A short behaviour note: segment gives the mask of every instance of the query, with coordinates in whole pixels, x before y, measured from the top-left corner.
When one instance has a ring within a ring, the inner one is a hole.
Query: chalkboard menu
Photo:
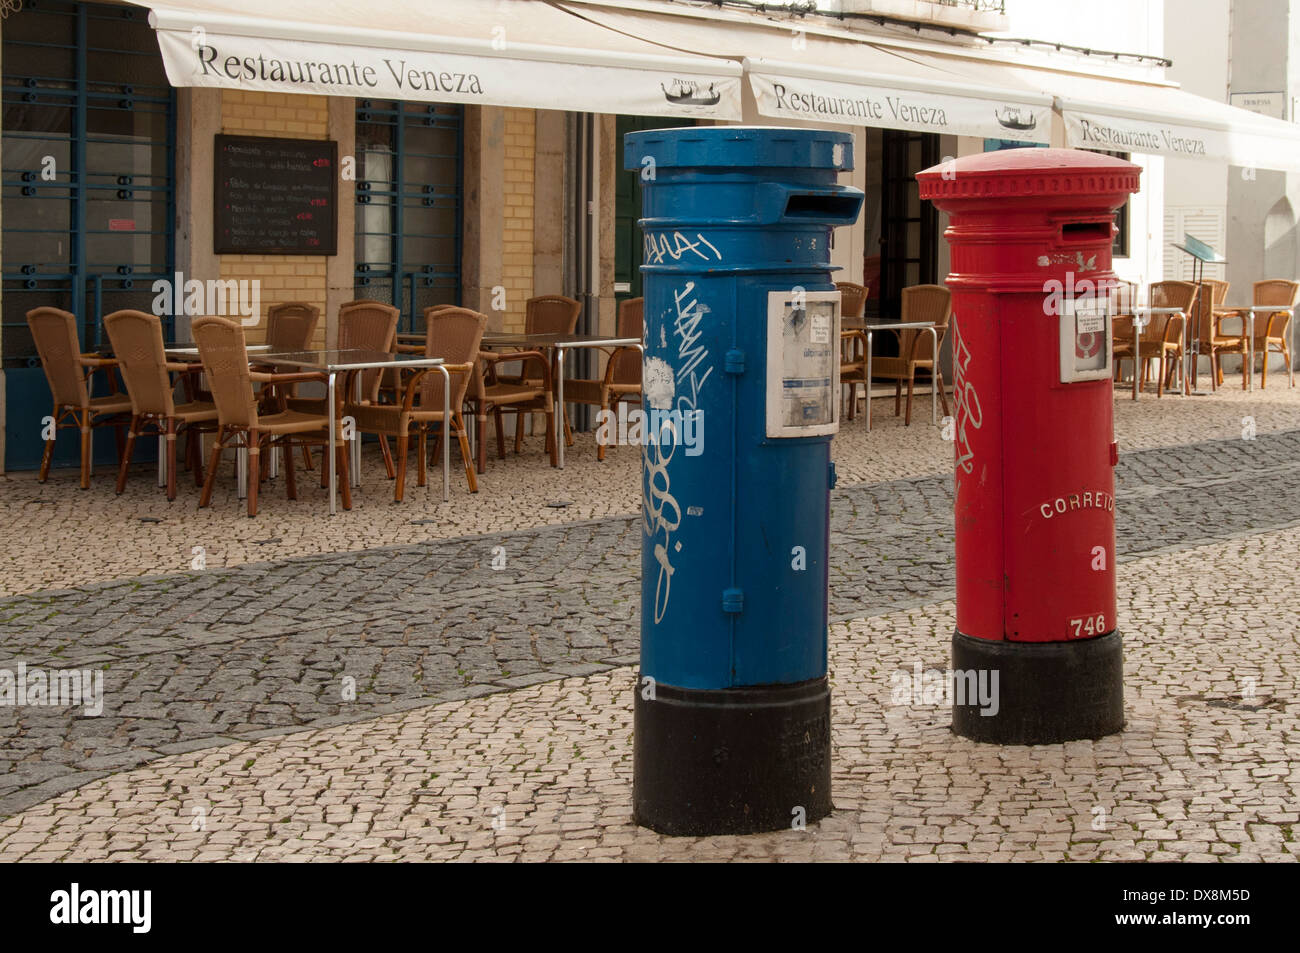
[[[214,249],[217,254],[334,255],[337,251],[337,145],[334,141],[219,135],[215,137],[214,178],[215,182]]]

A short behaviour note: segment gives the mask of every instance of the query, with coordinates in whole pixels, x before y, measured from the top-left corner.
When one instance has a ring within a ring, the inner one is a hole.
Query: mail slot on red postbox
[[[964,157],[919,173],[920,195],[951,216],[945,235],[951,247],[954,328],[956,585],[957,625],[953,640],[953,665],[958,689],[975,674],[997,693],[992,703],[954,693],[954,731],[970,738],[1009,744],[1052,743],[1113,733],[1123,726],[1122,653],[1116,615],[1112,387],[1111,316],[1113,213],[1138,187],[1140,168],[1126,161],[1074,150],[1020,149]]]

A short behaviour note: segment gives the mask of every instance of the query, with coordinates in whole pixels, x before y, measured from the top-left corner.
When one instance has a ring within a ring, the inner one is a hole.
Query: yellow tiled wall
[[[505,111],[504,173],[503,278],[506,295],[504,329],[522,331],[524,327],[525,302],[536,293],[533,286],[534,222],[534,192],[536,117],[534,109],[511,109]]]
[[[306,301],[322,309],[322,317],[317,326],[315,344],[324,346],[326,322],[325,310],[327,289],[325,256],[223,255],[219,257],[221,279],[255,279],[260,281],[262,318],[257,327],[249,328],[246,336],[251,344],[264,341],[266,326],[265,316],[268,305],[284,301]],[[231,135],[276,136],[289,138],[328,139],[328,109],[326,97],[226,89],[222,93],[222,132]],[[351,235],[338,235],[339,243],[352,241]]]

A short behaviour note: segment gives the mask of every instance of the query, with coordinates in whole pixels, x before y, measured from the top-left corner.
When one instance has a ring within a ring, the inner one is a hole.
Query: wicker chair
[[[1188,316],[1194,313],[1198,289],[1196,283],[1171,280],[1153,283],[1149,289],[1150,306],[1154,308],[1179,308],[1177,314],[1153,315],[1143,331],[1141,341],[1141,356],[1143,364],[1139,389],[1145,388],[1148,378],[1148,367],[1155,361],[1160,361],[1160,373],[1157,383],[1157,396],[1162,398],[1164,388],[1172,385],[1174,377],[1180,368],[1184,352],[1185,329]],[[1184,390],[1190,392],[1190,381],[1184,381]]]
[[[841,386],[848,385],[847,419],[854,419],[858,400],[857,388],[862,385],[864,397],[869,400],[870,394],[869,382],[865,379],[866,363],[865,357],[866,341],[866,332],[858,330],[841,330],[840,337],[841,346],[840,379]]]
[[[847,419],[855,418],[857,399],[857,387],[862,385],[864,396],[869,396],[869,386],[865,379],[865,356],[866,338],[864,333],[854,329],[841,331],[841,354],[840,383],[848,386]],[[835,282],[835,288],[841,292],[841,320],[864,320],[865,308],[869,290],[866,286],[849,282]]]
[[[131,406],[130,397],[116,393],[116,378],[111,374],[118,361],[80,352],[75,315],[49,306],[30,310],[26,316],[53,398],[53,431],[45,443],[38,479],[43,483],[48,479],[58,429],[76,429],[80,432],[80,487],[88,489],[93,466],[92,430],[96,427],[115,426],[120,463]],[[111,395],[90,397],[90,377],[97,369],[109,373]]]
[[[1135,310],[1138,299],[1138,286],[1136,282],[1117,280],[1110,292],[1113,312],[1112,323],[1112,360],[1114,371],[1114,382],[1119,383],[1121,379],[1121,359],[1133,360],[1133,344],[1135,332]],[[1137,396],[1137,374],[1134,378],[1133,394],[1135,400]]]
[[[539,350],[504,352],[479,351],[466,401],[473,408],[477,421],[477,456],[479,472],[486,472],[486,441],[484,437],[487,416],[490,412],[494,418],[499,458],[506,458],[502,412],[514,410],[520,417],[524,413],[542,413],[546,415],[546,448],[550,454],[552,467],[558,464],[550,365],[547,355]],[[543,375],[540,381],[499,379],[496,374],[496,365],[506,360],[530,360],[536,363]],[[521,451],[521,434],[517,424],[515,447],[516,455]]]
[[[177,439],[182,429],[186,436],[186,453],[197,487],[203,482],[201,441],[195,438],[203,432],[215,432],[218,413],[213,402],[192,401],[176,405],[172,372],[190,373],[198,369],[193,364],[169,362],[165,355],[161,319],[154,315],[132,310],[122,310],[106,316],[103,323],[114,350],[131,403],[131,424],[119,469],[116,492],[123,494],[136,439],[149,427],[167,439],[167,500],[174,500],[177,492]]]
[[[869,290],[867,286],[849,282],[836,282],[834,287],[841,292],[841,319],[863,319],[865,315],[865,306],[868,296]]]
[[[872,376],[894,380],[896,385],[895,415],[899,416],[903,381],[907,381],[907,399],[905,425],[910,425],[910,419],[916,370],[925,370],[933,375],[935,388],[945,416],[949,415],[942,372],[930,355],[929,334],[921,329],[901,329],[895,331],[899,342],[899,356],[874,358],[872,365]],[[951,314],[951,293],[946,287],[939,285],[917,285],[902,290],[901,322],[933,322],[940,350],[946,338]]]
[[[1215,337],[1212,351],[1215,356],[1220,352],[1241,354],[1243,369],[1243,390],[1247,388],[1253,368],[1248,366],[1247,355],[1251,345],[1256,355],[1263,355],[1261,378],[1261,387],[1266,387],[1268,358],[1269,353],[1280,353],[1290,368],[1291,358],[1287,334],[1292,315],[1287,311],[1265,312],[1220,310],[1217,316],[1220,321],[1226,317],[1240,317],[1242,329],[1239,335],[1224,335],[1221,330]],[[1254,283],[1252,300],[1255,306],[1295,307],[1300,296],[1300,282],[1277,279],[1267,279]],[[1221,380],[1221,366],[1218,372]]]
[[[268,320],[266,342],[271,353],[286,353],[306,350],[310,348],[320,317],[320,309],[308,302],[292,301],[270,305],[267,312]],[[278,389],[268,386],[263,387],[262,397],[267,400],[278,400],[280,405],[274,409],[284,409],[283,399],[297,396],[297,384],[290,384]],[[304,445],[302,449],[304,462],[309,470],[313,465],[309,447]],[[278,368],[268,366],[267,371],[276,372]]]
[[[564,383],[564,403],[579,403],[597,407],[616,415],[619,403],[624,401],[641,403],[641,351],[635,347],[624,346],[612,349],[602,379],[566,379]],[[621,338],[642,338],[644,322],[644,297],[624,299],[619,305],[616,335]],[[607,449],[605,443],[597,443],[597,461],[604,461]]]
[[[328,416],[324,413],[312,413],[290,409],[267,415],[260,414],[252,385],[259,383],[287,384],[306,381],[324,382],[326,376],[319,372],[267,373],[251,371],[242,328],[238,323],[221,317],[209,316],[194,319],[192,329],[218,413],[218,428],[199,504],[203,508],[209,505],[221,452],[226,449],[246,447],[248,451],[247,513],[256,517],[261,476],[260,456],[263,447],[283,450],[287,497],[292,500],[297,498],[292,452],[294,441],[328,446]],[[347,455],[340,422],[336,420],[336,451],[344,508],[352,508]]]
[[[574,334],[583,307],[579,301],[562,295],[544,295],[527,299],[525,311],[525,334]],[[550,363],[554,351],[546,349],[546,356],[540,359],[525,358],[518,374],[506,375],[496,374],[496,381],[501,384],[537,387],[542,381],[534,370]],[[523,351],[493,353],[489,359],[491,363],[498,364],[522,359]],[[519,453],[522,447],[524,410],[516,409],[515,452]],[[563,420],[566,446],[572,445],[573,441],[566,414]],[[554,380],[554,370],[550,369],[548,377]]]
[[[1223,338],[1219,331],[1219,322],[1223,316],[1221,307],[1228,288],[1228,282],[1205,278],[1200,284],[1201,289],[1197,294],[1189,317],[1196,331],[1196,359],[1193,363],[1193,389],[1199,385],[1199,358],[1204,355],[1210,358],[1211,389],[1216,390],[1222,380],[1215,345],[1230,344],[1232,340]]]
[[[397,446],[395,502],[403,500],[409,441],[413,432],[417,438],[418,486],[425,486],[427,479],[427,436],[431,424],[439,424],[439,442],[444,434],[444,379],[441,373],[431,368],[413,368],[411,376],[399,384],[397,404],[346,403],[344,412],[354,417],[358,432],[396,437]],[[461,408],[474,370],[487,317],[470,309],[441,307],[426,310],[426,356],[443,358],[451,377],[451,429],[458,438],[470,492],[478,492],[475,471]]]
[[[310,347],[320,316],[320,309],[306,302],[295,301],[273,304],[268,309],[267,343],[271,352],[289,352],[305,350]]]

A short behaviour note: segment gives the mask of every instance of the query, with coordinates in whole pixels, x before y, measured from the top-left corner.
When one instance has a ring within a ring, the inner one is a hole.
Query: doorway
[[[879,224],[877,278],[878,293],[873,289],[874,313],[883,319],[896,320],[900,317],[902,289],[915,285],[936,283],[938,255],[938,215],[932,204],[920,201],[916,173],[940,162],[940,137],[936,134],[887,129],[867,129],[867,135],[879,137]],[[869,283],[872,269],[868,267],[864,273]],[[865,248],[871,250],[870,233]]]

